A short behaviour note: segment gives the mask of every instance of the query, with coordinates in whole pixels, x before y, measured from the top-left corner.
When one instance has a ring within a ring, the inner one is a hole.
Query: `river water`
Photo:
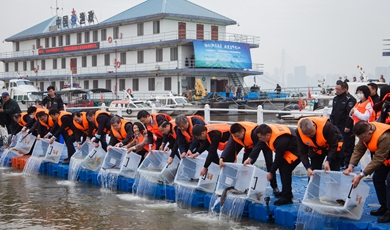
[[[23,176],[21,170],[5,167],[0,169],[0,181],[1,185],[0,198],[0,229],[37,229],[41,230],[54,229],[172,229],[285,229],[275,225],[271,225],[246,218],[242,218],[239,223],[219,219],[215,217],[210,217],[207,210],[192,207],[185,209],[177,207],[176,203],[172,203],[162,200],[154,200],[150,198],[141,198],[128,193],[108,191],[92,185],[81,183],[74,183],[45,175],[31,176]]]

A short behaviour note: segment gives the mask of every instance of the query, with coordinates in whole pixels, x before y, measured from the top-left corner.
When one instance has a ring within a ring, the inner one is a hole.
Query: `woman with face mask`
[[[375,120],[375,114],[373,108],[373,102],[370,96],[370,91],[368,87],[369,86],[364,85],[357,87],[356,94],[356,98],[358,102],[356,104],[352,110],[351,108],[350,115],[353,119],[355,124],[359,121],[368,121],[370,122]]]

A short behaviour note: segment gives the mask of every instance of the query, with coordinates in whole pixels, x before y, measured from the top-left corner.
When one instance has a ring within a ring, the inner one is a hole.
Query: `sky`
[[[238,25],[227,26],[227,32],[260,37],[260,47],[252,50],[252,62],[264,65],[264,72],[273,74],[276,68],[282,68],[282,49],[285,53],[284,60],[284,74],[293,73],[295,66],[306,66],[307,75],[325,74],[358,75],[357,65],[362,66],[366,73],[375,74],[375,67],[385,67],[390,66],[390,57],[383,57],[382,52],[385,47],[383,39],[390,39],[390,0],[293,0],[192,0],[192,2],[236,21]],[[1,41],[21,31],[37,24],[55,15],[56,0],[13,0],[2,4],[2,12],[0,16]],[[100,22],[144,1],[142,0],[117,0],[113,1],[93,0],[58,0],[59,7],[63,9],[59,11],[60,15],[70,15],[71,9],[75,8],[77,14],[94,10]],[[0,53],[12,51],[10,43],[6,42],[0,42]]]

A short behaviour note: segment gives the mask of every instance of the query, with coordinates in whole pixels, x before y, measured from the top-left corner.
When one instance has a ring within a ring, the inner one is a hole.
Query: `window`
[[[23,71],[27,71],[27,61],[24,61],[23,64]]]
[[[30,61],[30,70],[34,70],[35,66],[35,61]]]
[[[110,64],[110,54],[105,54],[104,57],[105,66],[109,66]]]
[[[70,34],[66,35],[66,45],[70,45],[70,35],[68,35]]]
[[[156,62],[162,62],[163,60],[163,49],[156,49]]]
[[[102,29],[101,32],[101,41],[106,41],[107,40],[107,36],[106,33],[107,33],[106,29]]]
[[[171,83],[171,77],[165,77],[164,80],[164,90],[166,91],[170,91],[172,90]]]
[[[81,33],[77,33],[77,44],[81,44],[82,42],[82,34]]]
[[[5,72],[9,72],[9,63],[7,63],[9,62],[5,63]]]
[[[155,91],[155,78],[149,78],[148,81],[148,90],[151,91]]]
[[[88,31],[84,33],[85,41],[83,42],[88,43],[90,42],[90,32]]]
[[[16,48],[15,46],[17,52],[18,51],[20,50],[20,43],[19,42],[15,42],[15,43]]]
[[[160,21],[153,21],[153,34],[159,34],[160,32]]]
[[[61,68],[64,69],[66,68],[66,58],[62,58],[61,61]]]
[[[138,23],[137,26],[137,36],[143,36],[144,34],[144,27],[143,23]]]
[[[52,37],[52,47],[56,47],[56,37]]]
[[[18,64],[18,62],[15,62],[14,66],[14,70],[17,71],[19,71]]]
[[[40,40],[41,39],[36,39],[36,49],[39,49],[41,45]]]
[[[53,59],[53,69],[57,69],[57,59]]]
[[[119,79],[119,91],[124,90],[126,89],[125,80],[126,79]]]
[[[176,47],[172,47],[174,48],[170,48],[170,60],[173,61],[177,61],[178,59],[178,48]]]
[[[45,90],[44,87],[44,82],[40,82],[40,90]]]
[[[139,91],[139,79],[133,79],[132,82],[132,90],[135,91]]]
[[[45,48],[48,48],[49,46],[49,38],[45,38]]]
[[[87,56],[83,56],[82,59],[82,67],[87,67]]]
[[[89,89],[89,80],[84,80],[84,89]]]
[[[56,88],[56,82],[55,81],[51,81],[51,84],[49,85],[54,86],[55,90]]]
[[[99,31],[95,30],[93,32],[93,42],[99,41],[98,40],[98,32]]]
[[[63,89],[64,85],[64,81],[60,81],[60,89]]]
[[[95,67],[97,66],[97,55],[92,55],[92,66]]]
[[[121,64],[126,64],[126,52],[122,52],[124,53],[120,53],[120,60]]]
[[[58,36],[58,46],[63,46],[63,36],[61,35],[62,36]]]
[[[111,90],[111,79],[107,79],[106,82],[106,88],[107,90]]]
[[[142,51],[138,51],[137,54],[137,63],[144,63],[144,52]]]
[[[118,39],[119,37],[119,27],[114,27],[113,30],[113,39]]]
[[[94,89],[98,88],[98,80],[93,80],[93,88],[96,88]]]
[[[46,69],[46,64],[45,60],[41,60],[41,69],[44,70]]]

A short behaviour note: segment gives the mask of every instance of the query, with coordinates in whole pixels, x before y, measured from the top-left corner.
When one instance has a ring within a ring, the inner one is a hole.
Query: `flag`
[[[72,60],[70,60],[70,70],[72,70]]]
[[[100,92],[100,98],[101,102],[104,102],[104,98],[102,92]]]
[[[256,83],[256,76],[254,76],[254,83]]]
[[[311,92],[309,86],[308,88],[308,99],[310,100],[312,97]]]

